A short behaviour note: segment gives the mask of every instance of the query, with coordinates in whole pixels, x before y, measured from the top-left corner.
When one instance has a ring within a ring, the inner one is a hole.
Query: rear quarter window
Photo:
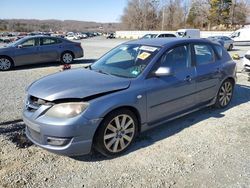
[[[216,53],[219,57],[219,59],[221,59],[223,55],[223,51],[222,46],[216,45],[214,45],[214,50],[215,48]]]

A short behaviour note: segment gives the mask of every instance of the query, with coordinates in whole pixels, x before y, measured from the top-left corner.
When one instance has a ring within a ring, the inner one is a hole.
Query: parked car
[[[0,48],[0,70],[5,71],[17,66],[24,65],[40,63],[49,62],[60,61],[64,63],[71,63],[74,58],[79,58],[83,56],[83,50],[80,43],[73,42],[66,40],[62,38],[43,36],[29,36],[18,40],[15,42],[10,44],[3,48]]]
[[[232,98],[235,82],[236,64],[225,49],[220,45],[204,39],[173,39],[151,39],[130,41],[120,45],[103,56],[87,69],[81,68],[62,72],[47,76],[31,84],[27,90],[27,97],[23,114],[23,120],[26,125],[26,135],[35,144],[52,152],[65,155],[73,155],[88,154],[94,148],[105,156],[115,156],[127,150],[138,134],[155,126],[211,105],[221,108],[228,106]]]
[[[198,29],[179,29],[178,31],[177,29],[176,35],[177,33],[177,37],[184,38],[200,38],[200,30]]]
[[[226,36],[212,36],[208,37],[208,39],[217,41],[221,43],[228,51],[231,51],[233,49],[233,45],[234,41],[230,38]]]
[[[148,34],[144,35],[141,39],[145,39],[156,38],[165,38],[172,37],[176,37],[176,35],[171,33],[161,33],[159,34]]]
[[[68,40],[80,40],[80,37],[76,35],[67,35],[65,38]]]
[[[108,33],[106,37],[108,39],[114,39],[115,37],[115,33]]]
[[[240,45],[238,46],[243,45],[243,46],[247,45],[250,45],[250,28],[242,28],[238,30],[237,30],[230,35],[230,39],[231,37],[234,41],[235,45]]]
[[[247,51],[243,58],[243,64],[245,69],[250,70],[250,50],[248,51]]]

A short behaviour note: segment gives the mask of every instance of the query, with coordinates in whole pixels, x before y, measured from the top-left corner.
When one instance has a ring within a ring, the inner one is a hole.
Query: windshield
[[[158,35],[154,34],[147,34],[143,36],[142,39],[145,39],[154,38]]]
[[[180,37],[185,37],[186,36],[186,32],[177,32],[177,35]]]
[[[23,42],[27,39],[25,36],[24,38],[18,39],[15,41],[8,44],[7,47],[14,46],[16,46]]]
[[[152,58],[156,55],[160,48],[159,47],[147,46],[135,44],[130,44],[128,45],[121,45],[115,48],[106,54],[97,61],[92,65],[91,64],[90,69],[92,69],[101,73],[109,74],[121,77],[132,78],[134,78],[141,74],[146,67],[150,62]]]

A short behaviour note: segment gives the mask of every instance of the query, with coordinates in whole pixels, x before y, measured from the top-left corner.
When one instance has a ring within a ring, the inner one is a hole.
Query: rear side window
[[[216,52],[220,59],[222,58],[223,52],[222,46],[216,45],[214,45]]]
[[[41,38],[41,45],[50,45],[58,43],[57,40],[58,39],[50,38]]]
[[[186,46],[179,46],[171,49],[164,54],[161,59],[161,66],[163,67],[167,67],[171,68],[174,72],[178,72],[179,71],[184,70],[189,67],[191,66],[191,60],[190,49],[188,45],[184,45]]]
[[[201,65],[206,64],[213,63],[215,59],[214,54],[214,52],[211,46],[207,44],[195,44],[194,47],[196,63],[198,66]]]

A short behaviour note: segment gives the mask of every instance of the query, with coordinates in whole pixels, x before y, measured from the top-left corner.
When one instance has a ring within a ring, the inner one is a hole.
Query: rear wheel
[[[1,71],[5,71],[10,70],[13,66],[12,60],[6,57],[0,57],[0,69]]]
[[[219,90],[219,92],[218,92],[216,101],[215,106],[218,108],[224,108],[229,105],[230,102],[232,98],[233,93],[234,85],[233,81],[229,80],[225,80],[227,81],[224,81]]]
[[[65,64],[68,64],[72,63],[73,59],[73,54],[70,52],[64,52],[61,56],[61,62]]]
[[[94,145],[95,149],[104,155],[110,157],[117,155],[125,151],[131,144],[134,140],[137,134],[138,130],[138,122],[136,116],[129,110],[125,109],[121,109],[121,110],[114,111],[112,112],[104,118],[104,120],[97,131],[97,135],[96,133],[95,138]]]

